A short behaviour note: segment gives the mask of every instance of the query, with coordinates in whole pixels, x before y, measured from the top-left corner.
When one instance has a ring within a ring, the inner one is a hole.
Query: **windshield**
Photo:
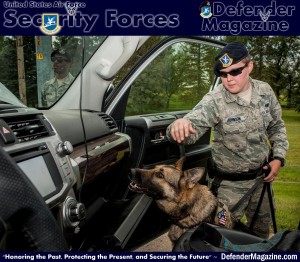
[[[1,105],[6,104],[22,107],[25,107],[25,105],[11,92],[1,83],[0,84],[0,103]]]
[[[48,108],[55,104],[64,94],[80,72],[83,66],[104,41],[106,37],[102,36],[37,36],[33,37],[21,36],[14,37],[10,36],[0,36],[0,62],[1,60],[0,80],[3,84],[1,87],[1,103],[7,103],[19,106],[24,106],[40,108]]]

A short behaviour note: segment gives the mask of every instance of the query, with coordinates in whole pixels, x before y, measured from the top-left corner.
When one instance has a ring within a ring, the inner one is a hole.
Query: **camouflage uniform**
[[[270,151],[270,145],[272,145],[273,154],[278,157],[285,158],[288,145],[285,126],[281,116],[281,107],[272,89],[267,83],[249,78],[252,86],[252,93],[250,105],[238,96],[232,94],[225,89],[222,84],[212,91],[207,94],[196,106],[193,111],[187,114],[184,118],[189,120],[197,133],[186,138],[183,144],[194,144],[209,128],[213,128],[212,157],[214,162],[218,168],[225,172],[232,173],[239,173],[259,169],[268,158]],[[255,180],[237,181],[228,181],[223,180],[220,185],[218,193],[218,198],[231,208],[251,187],[255,182]],[[260,236],[268,237],[270,220],[269,205],[266,201],[267,193],[262,208],[255,225],[256,231]],[[237,219],[241,218],[245,209],[247,208],[247,216],[250,221],[256,208],[261,191],[262,184],[252,196],[249,203],[244,203],[243,207],[234,214]],[[167,130],[167,135],[170,140],[173,141],[170,134],[171,124]]]
[[[59,86],[57,79],[58,78],[54,78],[50,80],[45,83],[42,89],[42,106],[46,107],[50,106],[58,100],[64,93],[68,88],[74,79],[74,78],[71,73],[67,73],[69,74],[64,78],[62,85]]]

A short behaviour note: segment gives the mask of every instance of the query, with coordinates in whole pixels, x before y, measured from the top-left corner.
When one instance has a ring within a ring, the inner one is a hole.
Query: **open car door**
[[[205,166],[207,158],[210,157],[210,130],[201,138],[197,144],[186,146],[180,146],[169,142],[166,137],[166,127],[175,120],[182,117],[192,109],[217,82],[213,72],[214,58],[223,44],[219,41],[198,37],[168,37],[158,44],[143,57],[119,85],[107,101],[104,110],[116,120],[121,131],[128,134],[132,139],[133,146],[131,163],[131,167],[150,168],[158,164],[174,163],[182,156],[186,156],[185,168],[191,168],[197,166]]]

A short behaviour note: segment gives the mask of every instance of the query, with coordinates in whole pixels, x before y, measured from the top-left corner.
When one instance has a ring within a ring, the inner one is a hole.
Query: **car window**
[[[15,37],[9,36],[0,36],[0,78],[3,85],[7,88],[26,105],[30,107],[47,108],[51,107],[64,94],[81,70],[83,65],[87,62],[106,38],[105,36],[88,36],[84,37],[80,36],[19,36]]]
[[[173,44],[167,48],[154,59],[135,80],[131,86],[131,90],[129,96],[126,111],[126,116],[174,111],[189,110],[193,108],[198,102],[209,90],[215,76],[213,72],[214,58],[218,51],[217,47],[191,42],[181,42]]]

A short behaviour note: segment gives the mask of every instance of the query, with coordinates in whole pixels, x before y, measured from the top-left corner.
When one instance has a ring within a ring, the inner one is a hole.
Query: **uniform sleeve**
[[[282,110],[280,105],[274,92],[272,90],[271,97],[271,107],[272,105],[271,112],[272,120],[269,124],[268,129],[267,127],[267,132],[274,156],[284,158],[286,157],[286,153],[288,149],[288,143],[286,129],[285,124],[282,118]]]
[[[192,111],[185,115],[183,118],[189,120],[197,133],[188,137],[181,143],[187,145],[196,143],[201,137],[201,136],[205,134],[209,128],[214,127],[219,121],[219,116],[215,102],[211,94],[206,94],[203,98],[195,107]],[[167,137],[170,141],[174,142],[170,133],[172,126],[172,124],[167,127]]]

